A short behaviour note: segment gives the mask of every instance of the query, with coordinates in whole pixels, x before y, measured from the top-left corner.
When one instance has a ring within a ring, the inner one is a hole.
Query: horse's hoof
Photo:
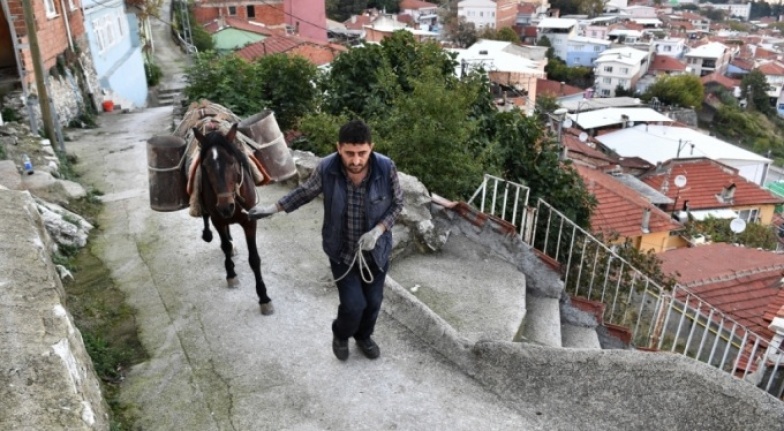
[[[208,230],[204,230],[202,235],[202,239],[206,242],[211,242],[213,238],[212,232]]]
[[[271,302],[267,302],[269,303],[260,304],[260,308],[262,316],[263,315],[272,315],[274,312],[274,308]]]
[[[235,278],[231,278],[227,279],[227,284],[229,288],[234,288],[239,286],[240,284],[240,282],[238,278],[236,276]]]

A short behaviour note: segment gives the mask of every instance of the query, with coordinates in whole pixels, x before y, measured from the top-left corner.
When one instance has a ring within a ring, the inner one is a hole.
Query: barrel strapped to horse
[[[201,183],[201,175],[199,155],[199,145],[194,135],[193,128],[196,128],[205,135],[214,130],[226,134],[234,123],[238,123],[241,119],[223,107],[205,100],[192,104],[174,134],[180,136],[187,142],[187,148],[185,154],[187,170],[187,192],[189,196],[189,215],[200,218],[203,214],[202,205],[199,198]],[[264,167],[254,155],[257,145],[251,138],[237,131],[234,143],[247,155],[250,161],[250,173],[255,185],[262,186],[270,183],[272,179]]]

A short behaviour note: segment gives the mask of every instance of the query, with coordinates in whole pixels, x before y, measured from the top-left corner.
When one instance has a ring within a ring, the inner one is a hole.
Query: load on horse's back
[[[243,228],[249,253],[249,262],[254,274],[262,314],[270,314],[274,311],[261,275],[260,260],[256,244],[256,221],[248,218],[247,211],[257,203],[256,186],[287,179],[297,173],[293,161],[275,121],[272,111],[266,110],[241,122],[239,118],[224,107],[203,100],[192,104],[173,136],[154,137],[148,140],[148,159],[150,176],[150,200],[152,209],[158,211],[174,211],[188,207],[190,216],[203,218],[202,238],[209,243],[212,239],[210,221],[220,237],[228,283],[231,288],[239,284],[232,259],[234,248],[229,226],[237,223]]]

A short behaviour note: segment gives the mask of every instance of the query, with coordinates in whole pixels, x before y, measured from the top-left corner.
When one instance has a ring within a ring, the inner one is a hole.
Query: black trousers
[[[383,298],[383,287],[389,263],[383,268],[379,268],[370,258],[368,263],[373,277],[372,283],[366,283],[361,277],[358,261],[354,264],[350,271],[348,265],[330,260],[333,277],[336,279],[349,271],[345,277],[337,282],[340,302],[338,309],[337,316],[332,325],[333,334],[342,341],[351,337],[362,340],[369,338],[373,333]],[[365,270],[365,278],[369,278]]]

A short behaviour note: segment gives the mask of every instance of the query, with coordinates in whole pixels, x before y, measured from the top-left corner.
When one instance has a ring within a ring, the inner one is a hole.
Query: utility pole
[[[33,9],[30,0],[21,0],[24,13],[24,17],[28,41],[30,49],[36,81],[36,85],[45,133],[48,139],[54,143],[57,138],[55,131],[54,123],[46,85],[40,50],[37,37],[37,30],[35,24],[35,19]],[[26,80],[26,77],[21,78]]]

